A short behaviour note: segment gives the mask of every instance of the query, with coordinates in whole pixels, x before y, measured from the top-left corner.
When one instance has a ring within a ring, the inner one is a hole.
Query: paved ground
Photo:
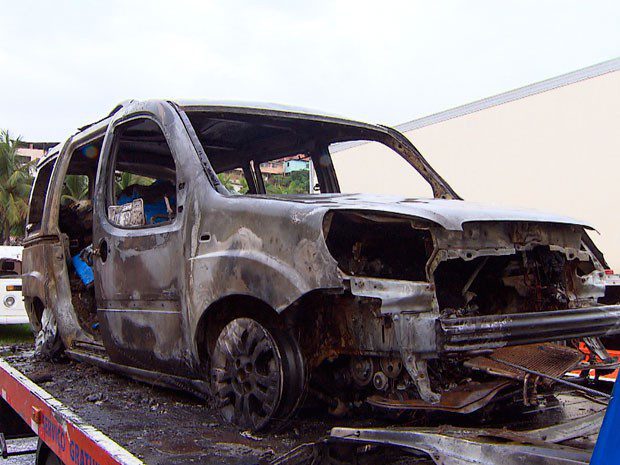
[[[26,439],[17,439],[9,441],[8,446],[9,452],[14,451],[18,451],[31,450],[36,449],[37,443],[36,438],[28,438]],[[27,455],[12,457],[6,460],[1,460],[2,465],[31,465],[35,463],[35,454],[29,454]]]

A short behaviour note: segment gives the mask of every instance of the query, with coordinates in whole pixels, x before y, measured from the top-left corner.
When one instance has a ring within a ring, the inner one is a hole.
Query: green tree
[[[239,185],[241,186],[239,192],[239,194],[245,194],[249,192],[249,186],[246,178],[245,177],[241,177],[239,181]]]
[[[275,174],[271,175],[265,179],[265,187],[268,194],[309,194],[309,170],[299,170],[286,174]]]
[[[290,183],[288,187],[288,193],[295,194],[295,193],[302,194],[308,194],[310,186],[309,175],[309,170],[299,170],[290,173]]]
[[[249,191],[249,187],[246,178],[242,175],[235,175],[233,170],[228,172],[222,172],[217,175],[220,181],[225,188],[232,194],[245,194]]]
[[[146,186],[150,185],[156,180],[150,177],[142,176],[138,175],[127,172],[117,172],[115,176],[115,186],[117,195],[128,187],[135,184]]]
[[[286,194],[286,187],[284,184],[284,175],[274,174],[269,176],[264,180],[265,188],[267,194]]]
[[[225,173],[220,173],[217,175],[219,179],[222,184],[228,191],[233,192],[234,190],[234,185],[232,177],[233,176],[228,173],[223,172]]]
[[[87,176],[83,175],[67,175],[65,179],[61,201],[64,204],[88,199],[89,180]]]
[[[5,130],[0,130],[0,221],[3,244],[9,244],[11,233],[21,236],[24,230],[28,209],[28,203],[32,182],[32,177],[30,171],[32,163],[25,160],[16,153],[21,139],[11,139],[9,132]]]

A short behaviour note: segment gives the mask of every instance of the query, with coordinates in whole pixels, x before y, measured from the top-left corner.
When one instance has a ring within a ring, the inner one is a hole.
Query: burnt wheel
[[[211,377],[214,396],[224,420],[244,428],[255,430],[263,429],[269,424],[276,425],[290,416],[299,404],[305,385],[305,377],[302,358],[298,346],[292,337],[282,331],[267,328],[251,318],[238,318],[227,324],[220,333],[211,360]]]
[[[64,347],[58,328],[57,320],[54,313],[51,309],[46,307],[42,312],[41,321],[41,330],[35,334],[35,354],[44,358],[55,360],[63,353]]]

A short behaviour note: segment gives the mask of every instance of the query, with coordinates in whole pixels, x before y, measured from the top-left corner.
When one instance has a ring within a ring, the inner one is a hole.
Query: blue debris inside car
[[[92,261],[90,260],[90,256],[92,253],[92,246],[89,246],[84,249],[78,254],[72,257],[72,263],[74,267],[77,274],[81,280],[84,285],[88,287],[94,282],[94,274],[92,266]]]
[[[146,224],[154,224],[169,221],[176,206],[176,200],[174,194],[170,193],[163,194],[154,199],[150,199],[141,192],[139,188],[144,186],[130,186],[127,192],[123,192],[118,199],[118,204],[123,205],[129,203],[138,198],[142,198],[144,203],[144,212]],[[161,189],[161,193],[169,191],[171,186],[169,182],[160,180],[155,180],[147,189],[152,192]]]

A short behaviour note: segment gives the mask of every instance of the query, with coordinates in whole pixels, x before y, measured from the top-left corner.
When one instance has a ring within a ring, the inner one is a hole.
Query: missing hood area
[[[532,405],[554,392],[561,377],[570,372],[585,374],[591,369],[612,370],[619,365],[600,342],[599,336],[612,337],[620,331],[617,323],[620,312],[619,305],[601,305],[606,294],[604,267],[594,251],[588,247],[589,239],[583,227],[578,225],[525,222],[483,222],[465,223],[461,231],[449,230],[425,220],[376,212],[336,210],[328,214],[324,222],[326,245],[337,262],[348,291],[337,300],[341,324],[326,331],[333,339],[341,341],[340,355],[335,358],[333,353],[319,364],[320,379],[324,381],[327,373],[339,381],[331,393],[348,393],[338,397],[340,403],[352,405],[361,400],[385,410],[441,410],[449,412],[471,413],[497,402]],[[350,306],[368,310],[355,314],[347,310],[347,300]]]

